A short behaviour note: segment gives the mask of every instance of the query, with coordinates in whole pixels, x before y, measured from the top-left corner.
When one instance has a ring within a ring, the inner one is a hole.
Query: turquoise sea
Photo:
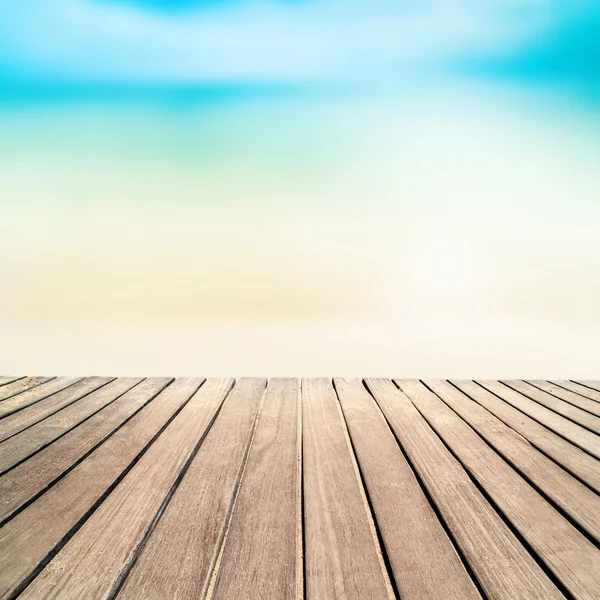
[[[420,375],[513,373],[517,366],[527,365],[531,374],[589,372],[600,326],[600,113],[593,102],[558,88],[454,80],[450,82],[370,90],[282,86],[206,86],[13,89],[0,98],[0,194],[3,206],[0,227],[0,317],[11,344],[2,357],[6,370],[52,372],[196,372],[200,362],[216,373],[231,371],[322,374],[362,372],[391,373],[399,364]]]

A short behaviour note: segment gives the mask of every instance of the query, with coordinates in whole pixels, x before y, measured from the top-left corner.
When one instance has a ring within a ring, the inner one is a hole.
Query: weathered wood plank
[[[197,389],[202,379],[177,379],[63,478],[0,529],[0,545],[3,549],[0,559],[0,595],[9,596],[17,591],[44,566],[53,553],[59,550],[71,531],[85,521],[90,511],[112,488],[127,471],[130,466],[148,447]],[[162,380],[163,385],[169,382]]]
[[[527,380],[526,382],[533,386],[574,406],[600,417],[600,404],[571,391],[560,387],[550,382],[542,380]]]
[[[335,598],[362,599],[394,597],[383,560],[371,514],[362,485],[335,391],[329,379],[303,379],[302,384],[303,447],[305,589],[307,598],[324,599]]]
[[[477,583],[486,599],[563,598],[560,588],[572,598],[600,598],[600,496],[600,436],[572,419],[573,414],[599,420],[600,382],[546,381],[516,382],[527,394],[499,382],[427,382],[400,381],[412,400],[389,380],[367,380],[368,389],[358,380],[305,380],[304,401],[297,380],[273,380],[265,391],[265,380],[241,380],[213,411],[199,401],[211,385],[196,393],[203,380],[180,379],[165,389],[171,380],[108,379],[88,391],[92,378],[76,378],[49,392],[62,379],[0,377],[0,391],[19,383],[30,389],[17,390],[0,403],[0,596],[97,598],[249,598],[393,598],[389,573],[401,599],[478,598]],[[303,470],[307,500],[302,511]]]
[[[51,381],[55,377],[23,377],[21,378],[10,378],[3,384],[0,390],[0,401],[2,401],[47,382]]]
[[[439,510],[441,515],[486,594],[491,599],[522,600],[558,598],[564,597],[515,536],[473,483],[461,465],[446,449],[436,434],[404,393],[399,390],[389,380],[367,379],[367,386],[377,401],[415,469]]]
[[[600,418],[597,417],[587,412],[537,388],[524,381],[516,380],[503,380],[502,383],[553,411],[591,431],[597,434],[600,434]]]
[[[600,392],[600,380],[579,380],[574,383],[576,383],[583,386],[595,391]]]
[[[0,377],[0,387],[1,387],[19,380],[25,379],[25,377],[21,376],[20,377],[12,376],[4,376]]]
[[[207,598],[256,600],[269,598],[301,600],[302,596],[302,545],[300,525],[301,512],[301,486],[299,466],[301,448],[299,410],[299,385],[296,379],[271,379],[268,386],[233,512],[207,594]]]
[[[554,462],[538,451],[523,437],[447,382],[430,380],[425,382],[427,386],[476,431],[511,464],[585,530],[600,544],[600,497],[569,474]]]
[[[558,386],[569,390],[594,401],[600,404],[600,391],[595,390],[591,388],[576,382],[567,380],[554,380],[550,382]]]
[[[0,523],[8,519],[24,505],[59,478],[107,438],[128,419],[149,402],[169,383],[169,379],[149,378],[80,425],[24,462],[0,477]]]
[[[130,572],[118,596],[120,600],[194,598],[204,597],[239,482],[246,454],[250,444],[258,409],[266,387],[266,380],[254,379],[241,379],[226,400],[215,423],[209,432],[167,508]]]
[[[142,380],[138,378],[119,378],[90,393],[83,398],[9,438],[0,443],[0,473],[3,473],[35,452],[54,441],[128,391]]]
[[[517,530],[530,545],[539,557],[574,597],[591,599],[600,597],[600,550],[584,536],[550,504],[524,479],[477,435],[471,427],[420,382],[415,380],[397,380],[398,384],[431,426],[445,442]]]
[[[11,396],[0,403],[0,419],[4,420],[6,417],[31,405],[74,384],[82,379],[81,377],[62,377],[51,379],[41,384]]]
[[[600,463],[597,459],[557,434],[543,426],[535,420],[473,381],[461,380],[453,380],[452,384],[507,425],[522,435],[532,444],[583,481],[598,493],[600,493]]]
[[[24,409],[10,415],[0,421],[0,441],[6,440],[22,431],[75,402],[90,393],[104,386],[111,381],[111,378],[90,377],[75,382],[66,388],[38,401]]]
[[[487,390],[495,394],[505,401],[582,449],[600,460],[600,437],[525,396],[510,388],[498,381],[490,380],[482,380],[477,382]]]
[[[334,379],[335,385],[353,444],[400,596],[404,600],[437,600],[441,598],[449,600],[464,600],[480,598],[479,593],[413,473],[377,405],[360,380]]]
[[[20,598],[109,598],[118,590],[147,534],[151,532],[154,523],[164,509],[169,495],[194,455],[217,415],[220,407],[235,382],[231,379],[210,379],[200,388],[115,489],[24,592]]]

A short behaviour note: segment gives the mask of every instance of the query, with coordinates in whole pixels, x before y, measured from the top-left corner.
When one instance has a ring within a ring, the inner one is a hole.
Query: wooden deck
[[[600,381],[468,381],[265,379],[2,377],[0,383],[0,592],[1,598],[312,599],[505,599],[600,598]]]

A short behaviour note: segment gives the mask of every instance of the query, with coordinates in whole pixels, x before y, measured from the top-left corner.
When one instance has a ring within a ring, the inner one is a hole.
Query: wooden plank
[[[527,383],[574,406],[600,417],[600,403],[594,401],[584,397],[567,389],[562,388],[550,382],[542,380],[528,380]]]
[[[85,522],[91,509],[106,496],[160,433],[182,406],[187,402],[202,380],[188,378],[177,380],[171,384],[62,479],[0,529],[0,545],[3,549],[0,559],[0,597],[16,594],[33,577],[40,571],[52,555],[57,552],[68,538],[70,532]]]
[[[3,376],[1,377],[0,378],[0,387],[1,387],[19,380],[26,379],[22,376],[18,377],[14,376]]]
[[[266,385],[266,380],[254,379],[241,379],[226,400],[219,415],[160,520],[146,543],[118,595],[119,600],[182,598],[203,598],[206,591],[238,487],[260,404]]]
[[[93,514],[51,561],[23,593],[20,598],[67,598],[114,597],[144,541],[165,507],[178,482],[178,477],[184,473],[215,419],[224,400],[235,382],[231,379],[206,380],[207,381],[166,428],[139,461]]]
[[[575,383],[596,391],[600,392],[600,381],[598,380],[579,380],[575,382]]]
[[[502,383],[553,411],[562,416],[597,434],[600,433],[600,418],[597,417],[587,412],[537,388],[523,381],[517,380],[504,380]]]
[[[0,475],[37,451],[51,443],[128,391],[142,380],[139,378],[119,378],[90,393],[79,401],[72,404],[0,443]],[[68,389],[72,390],[75,386]]]
[[[22,378],[14,378],[14,380],[5,382],[0,390],[0,401],[2,401],[47,382],[51,381],[55,377],[26,377]]]
[[[415,380],[398,380],[397,383],[432,427],[438,434],[533,549],[539,557],[571,594],[578,598],[600,598],[600,550],[568,521],[486,443],[453,411],[421,383]]]
[[[408,398],[388,380],[367,379],[367,386],[377,401],[410,460],[488,598],[506,600],[563,598],[563,596],[515,536],[473,483],[459,462],[449,453],[438,437]]]
[[[307,598],[325,599],[334,598],[360,599],[394,597],[380,549],[370,510],[361,482],[337,397],[329,379],[303,379],[302,384],[303,447],[305,589]]]
[[[302,576],[301,493],[300,465],[301,453],[299,399],[299,385],[296,379],[271,379],[265,395],[258,423],[231,518],[207,593],[207,599],[233,599],[256,600],[270,598],[299,600],[303,597]]]
[[[600,543],[600,497],[587,487],[574,478],[554,462],[538,451],[523,437],[447,382],[430,380],[425,382],[427,386],[476,431],[499,453],[513,466],[585,530],[593,538]]]
[[[16,394],[4,400],[0,404],[0,420],[35,403],[74,384],[82,379],[81,377],[60,377],[48,381],[32,388]]]
[[[542,451],[597,492],[600,493],[600,462],[588,453],[548,429],[510,404],[473,381],[453,380],[452,384],[507,425],[525,437],[529,442]]]
[[[420,486],[376,403],[359,380],[334,379],[335,385],[356,454],[400,596],[404,600],[437,600],[441,598],[449,600],[464,600],[480,598],[479,593]]]
[[[80,425],[15,468],[0,477],[0,524],[7,520],[46,488],[50,486],[107,439],[117,429],[156,396],[171,380],[163,378],[149,378]]]
[[[75,382],[66,388],[38,401],[24,409],[11,414],[0,421],[0,441],[6,440],[33,425],[77,401],[88,394],[104,386],[112,380],[112,378],[90,377]]]
[[[600,439],[597,435],[565,418],[551,410],[526,397],[498,381],[490,380],[482,380],[477,382],[483,387],[522,412],[587,452],[596,458],[600,459]]]
[[[551,382],[551,383],[574,392],[578,394],[594,401],[600,404],[600,391],[591,388],[573,381],[565,380],[555,380]]]

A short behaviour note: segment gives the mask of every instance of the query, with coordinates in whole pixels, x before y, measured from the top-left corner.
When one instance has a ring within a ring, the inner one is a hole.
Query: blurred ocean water
[[[277,40],[289,62],[289,77],[273,76],[269,43],[248,61],[270,72],[269,77],[155,77],[143,82],[117,69],[135,65],[130,52],[115,62],[83,44],[76,61],[68,36],[62,49],[58,29],[39,42],[40,50],[15,43],[37,12],[27,14],[12,3],[11,51],[0,49],[0,229],[0,324],[9,341],[0,356],[7,372],[33,372],[195,373],[200,360],[212,373],[407,374],[422,376],[591,376],[600,332],[600,108],[597,92],[599,50],[592,30],[598,13],[583,2],[574,16],[561,4],[542,14],[516,3],[502,22],[525,24],[494,57],[489,47],[464,57],[454,46],[463,34],[453,31],[452,16],[473,12],[459,2],[449,17],[440,4],[418,20],[447,38],[440,49],[431,41],[398,52],[392,20],[388,29],[354,47],[343,35],[335,52],[321,38]],[[153,13],[146,24],[130,4],[112,20],[123,28],[115,43],[142,51],[141,22],[157,37],[196,32],[213,13]],[[103,2],[57,1],[48,18],[70,17],[84,29],[83,6],[98,11]],[[296,53],[315,43],[328,71],[307,79]],[[443,58],[446,47],[462,56],[435,68],[415,65],[415,56]],[[494,19],[482,20],[480,36],[498,37]],[[169,61],[145,61],[136,55],[142,69],[169,68]],[[395,77],[384,58],[411,65]],[[359,78],[333,76],[350,65],[362,71]],[[293,10],[317,11],[319,3],[298,3]],[[92,45],[97,51],[107,41],[99,34]],[[116,68],[113,79],[95,71]],[[532,22],[546,34],[531,35]],[[222,13],[221,23],[239,21]],[[327,24],[325,13],[314,22]]]

